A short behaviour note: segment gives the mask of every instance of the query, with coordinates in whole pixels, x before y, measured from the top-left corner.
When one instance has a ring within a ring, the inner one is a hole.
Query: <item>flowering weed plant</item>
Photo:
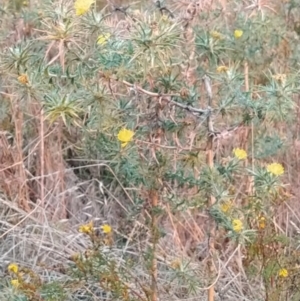
[[[216,301],[216,292],[225,299],[278,301],[299,299],[298,259],[300,206],[297,201],[299,192],[299,75],[297,65],[300,58],[298,49],[300,5],[295,1],[262,1],[258,6],[250,1],[222,1],[218,3],[182,1],[129,2],[121,6],[114,2],[82,0],[24,2],[2,0],[0,11],[3,29],[0,34],[0,222],[0,251],[6,272],[0,281],[0,300],[105,300],[141,301],[206,299]]]

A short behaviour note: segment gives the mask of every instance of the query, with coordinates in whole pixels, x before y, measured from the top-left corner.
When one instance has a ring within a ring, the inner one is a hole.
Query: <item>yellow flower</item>
[[[259,229],[264,229],[266,226],[266,221],[265,217],[261,216],[260,218],[259,216],[258,223]]]
[[[225,201],[227,202],[223,202],[220,206],[221,211],[225,213],[229,211],[232,207],[232,202],[230,201]]]
[[[174,259],[170,264],[170,266],[174,269],[179,269],[181,265],[181,260],[178,258]]]
[[[247,158],[247,152],[245,150],[238,148],[237,148],[233,149],[233,151],[234,155],[237,159],[242,160]]]
[[[70,258],[71,260],[75,262],[79,259],[80,259],[80,253],[75,253],[71,255]]]
[[[19,287],[20,283],[19,283],[18,279],[15,279],[11,280],[11,285],[16,288]]]
[[[286,81],[286,74],[275,74],[277,75],[273,75],[272,78],[273,78],[277,81],[283,85],[285,85]]]
[[[79,228],[79,232],[81,233],[90,234],[92,231],[93,233],[94,228],[93,227],[93,221],[90,222],[90,223],[83,225],[82,224]]]
[[[284,167],[279,163],[272,163],[267,166],[267,171],[271,173],[276,176],[279,176],[283,174],[284,172]]]
[[[162,21],[164,22],[168,22],[169,21],[169,17],[167,15],[163,14],[161,18]]]
[[[125,129],[121,129],[118,134],[118,139],[121,143],[121,147],[125,147],[128,143],[129,142],[131,141],[134,135],[134,132],[130,130],[128,130],[124,128]]]
[[[279,277],[285,278],[288,277],[288,273],[287,269],[283,268],[281,269],[280,269],[278,273]]]
[[[285,83],[286,79],[286,74],[279,73],[272,76],[272,78],[273,78],[279,82],[284,83]]]
[[[111,36],[110,33],[104,33],[106,34],[99,35],[97,39],[97,44],[101,45],[105,45],[107,42],[107,41],[110,37]]]
[[[28,79],[27,75],[25,74],[21,74],[18,78],[18,80],[20,83],[25,85],[26,84],[29,82]]]
[[[226,72],[230,69],[229,68],[223,65],[219,66],[218,66],[216,70],[219,74],[220,73]]]
[[[239,219],[234,219],[232,222],[232,226],[234,231],[237,232],[241,232],[243,228],[243,224],[241,220]]]
[[[101,228],[103,232],[103,233],[108,234],[112,232],[112,229],[110,225],[106,224],[105,224],[101,226]]]
[[[221,33],[220,33],[216,31],[213,31],[210,33],[211,37],[212,37],[217,40],[221,39],[222,37]]]
[[[234,31],[234,37],[237,39],[241,38],[243,34],[243,31],[242,30],[238,30],[238,29]]]
[[[7,268],[9,272],[13,272],[11,273],[17,274],[19,269],[17,264],[13,263],[12,263],[10,264],[9,264],[8,268]]]
[[[94,2],[94,0],[76,0],[74,6],[76,15],[78,16],[82,15],[87,12],[90,8],[90,7]]]

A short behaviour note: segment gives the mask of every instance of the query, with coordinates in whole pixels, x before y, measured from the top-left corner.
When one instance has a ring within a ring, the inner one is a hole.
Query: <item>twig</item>
[[[44,178],[45,170],[45,153],[44,149],[45,143],[44,138],[44,114],[43,107],[40,112],[40,166],[40,177],[41,175],[40,184],[40,192],[41,206],[44,210],[45,206],[45,176]]]
[[[200,115],[210,116],[213,110],[209,107],[206,109],[202,109],[196,108],[192,106],[184,104],[175,101],[170,97],[180,97],[180,94],[162,94],[153,92],[146,90],[135,84],[132,84],[126,81],[122,81],[122,83],[129,87],[149,96],[153,97],[157,97],[166,101],[172,105],[173,105],[188,111],[195,115],[202,116]]]
[[[35,219],[33,213],[38,209],[40,204],[36,204],[38,205],[32,210],[28,213],[24,210],[24,213],[22,208],[21,210],[19,207],[13,207],[15,206],[11,205],[11,202],[8,202],[4,200],[1,200],[1,202],[13,209],[22,214],[26,214],[26,216],[17,223],[14,225],[8,230],[1,235],[0,238],[1,239],[16,228],[21,224],[28,218],[32,219],[32,220],[38,224],[39,224],[39,221]],[[40,199],[39,202],[40,203],[41,203]]]
[[[215,248],[215,224],[211,216],[210,218],[209,229],[209,242],[208,249],[209,247],[210,258],[208,261],[208,268],[210,276],[212,275],[214,271],[212,254],[213,255]],[[207,118],[207,125],[209,133],[207,143],[207,156],[206,160],[207,164],[212,169],[214,164],[213,161],[213,146],[214,136],[212,135],[213,129],[213,124],[210,115]],[[210,108],[212,105],[212,97],[211,82],[209,77],[205,75],[203,78],[208,99],[208,107]],[[208,301],[214,301],[214,296],[215,292],[214,285],[217,281],[210,286],[208,290]],[[208,207],[210,208],[214,205],[215,201],[215,197],[211,194],[208,199]]]
[[[160,1],[156,1],[156,3],[155,4],[158,9],[159,9],[161,14],[163,15],[165,11],[169,17],[173,19],[174,18],[175,18],[174,14],[165,6],[161,6],[161,2]]]
[[[158,300],[157,291],[157,279],[158,275],[157,266],[156,252],[158,239],[157,226],[157,218],[155,210],[158,205],[158,194],[156,190],[152,190],[149,192],[149,196],[151,204],[151,220],[152,218],[151,225],[152,247],[152,251],[153,253],[151,263],[151,301],[156,301]]]
[[[150,146],[154,146],[162,148],[169,149],[177,150],[178,148],[183,151],[191,151],[191,148],[185,148],[178,144],[175,146],[164,145],[156,143],[145,141],[137,139],[134,140],[139,143],[148,144]],[[192,150],[197,151],[204,151],[207,149],[203,147],[194,147],[196,148],[192,148]]]

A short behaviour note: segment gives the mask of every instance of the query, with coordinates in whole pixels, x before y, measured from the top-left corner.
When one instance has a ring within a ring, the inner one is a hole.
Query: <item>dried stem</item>
[[[212,218],[210,218],[209,223],[209,244],[208,249],[209,247],[210,260],[208,260],[208,268],[211,279],[214,272],[214,268],[212,255],[214,254],[215,246],[215,224]],[[214,139],[213,134],[213,124],[210,116],[208,116],[207,119],[208,134],[207,149],[207,156],[206,161],[208,166],[211,168],[213,167],[213,139]],[[208,108],[212,107],[212,92],[210,79],[208,76],[204,76],[203,80],[205,85],[206,90],[208,99]],[[208,290],[208,301],[214,301],[214,284]],[[215,201],[215,197],[211,194],[208,199],[208,208],[214,205]]]
[[[15,127],[15,133],[17,152],[17,160],[15,160],[19,163],[17,166],[18,170],[17,172],[19,180],[17,185],[18,185],[18,206],[28,212],[32,211],[31,210],[28,203],[29,195],[27,187],[27,179],[25,169],[23,162],[24,158],[23,157],[23,151],[22,147],[23,143],[23,134],[22,130],[23,124],[23,115],[22,111],[19,106],[20,105],[16,103],[16,104],[13,108],[14,121]]]
[[[45,156],[44,149],[44,114],[43,107],[40,111],[40,165],[41,163],[40,172],[41,179],[40,182],[40,188],[41,186],[40,196],[41,204],[42,208],[45,208],[44,200],[45,196],[44,176],[45,172],[44,161]]]
[[[251,122],[251,128],[246,132],[247,136],[245,140],[246,144],[245,144],[244,148],[246,148],[249,137],[251,134],[251,146],[252,148],[251,153],[253,154],[254,148],[254,125],[252,120]],[[245,91],[248,92],[249,92],[249,66],[247,60],[244,64],[244,73],[245,87]],[[254,182],[253,176],[249,176],[247,179],[246,183],[246,191],[248,195],[253,195],[253,180]],[[253,156],[252,157],[252,171],[254,168],[254,163]],[[247,169],[248,161],[248,157],[245,161],[245,166]]]
[[[62,135],[63,127],[63,122],[61,119],[58,121],[57,132],[57,146],[58,150],[57,154],[59,163],[58,166],[59,172],[58,176],[60,185],[60,192],[64,192],[66,188],[65,185],[65,171],[63,155]],[[66,206],[66,200],[65,195],[66,194],[62,193],[61,198],[58,204],[57,205],[58,210],[55,210],[53,218],[56,219],[64,219],[67,217]]]
[[[162,100],[166,101],[172,105],[179,107],[186,110],[190,112],[194,115],[206,115],[210,113],[211,112],[209,108],[207,109],[200,109],[187,105],[177,102],[171,99],[171,97],[180,97],[180,94],[162,94],[148,91],[142,88],[135,84],[131,84],[125,81],[122,81],[122,83],[131,88],[142,93],[153,97],[157,97]]]
[[[152,246],[151,271],[151,301],[156,301],[158,300],[157,291],[157,277],[158,275],[157,268],[156,249],[158,240],[157,225],[156,207],[158,206],[158,194],[156,190],[152,190],[149,192],[149,196],[151,204],[151,220],[152,218],[151,225]]]

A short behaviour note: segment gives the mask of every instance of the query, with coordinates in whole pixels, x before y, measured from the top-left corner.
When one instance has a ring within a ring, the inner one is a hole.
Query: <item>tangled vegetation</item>
[[[0,38],[0,186],[0,300],[27,301],[78,301],[107,300],[137,301],[180,300],[248,300],[267,301],[300,300],[299,259],[300,207],[297,201],[299,196],[299,136],[300,122],[299,107],[300,77],[299,68],[300,2],[294,0],[144,1],[139,2],[86,0],[0,0],[1,29]]]

